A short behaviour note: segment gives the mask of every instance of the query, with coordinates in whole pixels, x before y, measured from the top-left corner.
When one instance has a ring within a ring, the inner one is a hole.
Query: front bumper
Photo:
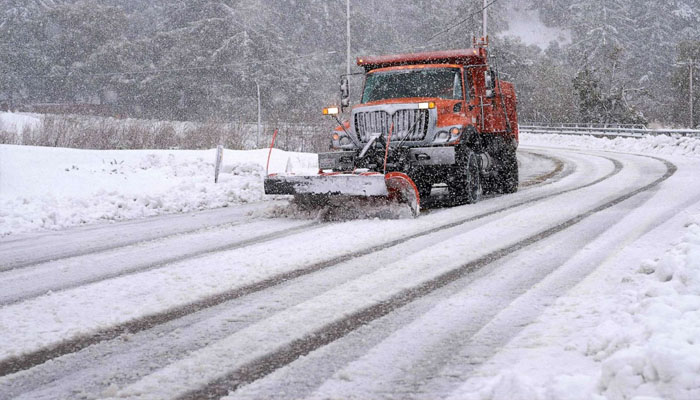
[[[403,149],[407,155],[406,161],[412,166],[447,166],[456,164],[456,154],[454,146],[446,146],[442,147],[419,147]],[[320,170],[326,171],[330,170],[335,171],[352,171],[358,167],[357,162],[358,161],[357,152],[351,151],[343,151],[339,152],[323,153],[319,154],[319,166]],[[392,147],[392,151],[389,155],[389,164],[392,164],[398,160],[394,156],[393,151],[398,150]]]
[[[423,166],[454,165],[456,161],[455,149],[452,145],[447,147],[436,147],[414,148],[409,149],[409,161],[412,165]]]

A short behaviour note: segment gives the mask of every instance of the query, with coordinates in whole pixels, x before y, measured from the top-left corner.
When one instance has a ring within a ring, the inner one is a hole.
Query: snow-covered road
[[[689,214],[700,210],[700,188],[697,184],[698,158],[642,155],[566,148],[526,146],[520,150],[521,189],[517,194],[487,198],[475,205],[429,210],[417,219],[367,220],[327,223],[304,219],[271,217],[284,211],[284,201],[257,203],[222,209],[0,239],[0,398],[45,399],[70,398],[447,398],[495,398],[499,388],[507,395],[529,393],[525,385],[498,386],[498,374],[522,347],[534,344],[520,339],[556,302],[606,268],[616,271],[660,254],[678,239]],[[580,368],[596,369],[578,360]]]

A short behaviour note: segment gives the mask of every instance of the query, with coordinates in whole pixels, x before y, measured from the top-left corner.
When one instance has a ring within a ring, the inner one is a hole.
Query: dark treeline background
[[[297,122],[315,121],[322,106],[338,102],[338,76],[345,71],[345,0],[2,0],[0,7],[0,104],[102,104],[114,114],[140,118],[205,121],[255,121],[257,109],[256,81],[262,93],[264,118]],[[536,9],[547,26],[565,30],[571,40],[543,46],[526,45],[520,39],[502,34],[492,40],[492,50],[504,78],[514,82],[519,95],[521,120],[536,122],[578,122],[659,123],[682,126],[689,126],[689,60],[700,62],[700,0],[499,0],[490,8],[491,34],[508,31],[508,20],[519,10]],[[359,55],[470,47],[472,34],[481,30],[480,0],[352,0],[353,58]],[[450,27],[454,28],[430,41],[432,35]]]

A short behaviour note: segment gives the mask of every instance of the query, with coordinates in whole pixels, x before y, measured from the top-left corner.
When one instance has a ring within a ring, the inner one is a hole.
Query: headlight
[[[352,140],[346,135],[343,133],[337,133],[337,132],[332,135],[332,147],[337,148],[348,146],[353,144]]]
[[[462,126],[456,126],[452,127],[448,127],[446,131],[441,131],[436,134],[434,144],[447,144],[456,142],[461,137],[463,130]]]
[[[463,131],[464,131],[462,127],[455,127],[450,130],[450,137],[449,141],[450,143],[455,142],[461,138]]]

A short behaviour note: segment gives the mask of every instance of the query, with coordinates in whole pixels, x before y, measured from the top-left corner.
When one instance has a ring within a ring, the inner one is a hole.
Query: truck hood
[[[466,119],[465,110],[463,109],[459,112],[455,114],[455,105],[462,102],[462,100],[448,100],[437,98],[400,98],[398,99],[389,99],[378,101],[359,104],[352,108],[352,112],[362,112],[364,107],[365,108],[387,105],[408,104],[414,105],[418,103],[433,102],[435,103],[438,116],[438,125],[443,126],[452,125],[460,123]]]
[[[446,100],[438,98],[398,98],[396,99],[388,99],[377,101],[359,104],[353,107],[353,110],[358,108],[375,106],[387,104],[411,104],[427,102],[434,102],[438,106],[442,103],[454,103],[460,100]]]

